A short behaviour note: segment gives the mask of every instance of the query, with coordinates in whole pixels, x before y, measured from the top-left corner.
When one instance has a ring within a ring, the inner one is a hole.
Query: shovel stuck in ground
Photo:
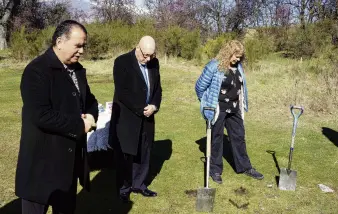
[[[296,185],[297,171],[293,170],[291,170],[291,165],[293,152],[294,148],[296,131],[298,120],[302,113],[303,113],[304,109],[303,107],[291,106],[290,109],[293,116],[293,124],[292,139],[290,148],[289,157],[288,168],[281,168],[279,182],[279,189],[282,190],[288,190],[295,191],[296,187]],[[299,110],[298,114],[294,113],[294,109],[298,109]]]
[[[197,189],[196,210],[198,212],[212,212],[213,210],[213,206],[215,197],[216,189],[214,188],[209,188],[209,180],[210,166],[211,146],[211,121],[207,119],[207,135],[206,154],[206,158],[205,156],[206,161],[205,186],[204,188]],[[210,111],[214,111],[215,113],[215,108],[204,107],[203,111],[209,110]]]

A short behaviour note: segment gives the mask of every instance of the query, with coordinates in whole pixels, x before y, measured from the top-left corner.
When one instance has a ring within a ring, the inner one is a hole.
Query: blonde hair
[[[244,55],[244,51],[245,52],[243,44],[237,40],[231,40],[231,41],[224,43],[217,55],[215,59],[219,61],[218,68],[219,71],[226,72],[228,71],[228,68],[230,64],[230,60],[231,58],[234,54],[243,56],[242,57],[243,59]]]

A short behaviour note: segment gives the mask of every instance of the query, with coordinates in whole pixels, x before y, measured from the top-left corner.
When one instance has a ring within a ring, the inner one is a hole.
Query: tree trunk
[[[306,4],[305,0],[301,0],[300,11],[300,16],[301,28],[305,30],[305,14]]]
[[[6,27],[4,25],[0,24],[0,50],[3,50],[7,48],[6,33]]]
[[[221,28],[221,16],[219,12],[217,12],[216,16],[217,30],[218,35],[220,35],[222,31]]]
[[[338,0],[336,0],[335,13],[335,20],[338,20]]]
[[[0,20],[0,50],[7,48],[7,44],[6,40],[7,34],[7,24],[9,20],[13,10],[14,6],[18,5],[21,2],[18,0],[10,0],[7,4],[3,15]]]
[[[222,21],[221,19],[223,10],[222,12],[222,8],[223,2],[222,0],[219,0],[217,3],[216,17],[217,31],[217,32],[219,36],[222,32],[222,28],[221,25],[222,27],[221,21]]]

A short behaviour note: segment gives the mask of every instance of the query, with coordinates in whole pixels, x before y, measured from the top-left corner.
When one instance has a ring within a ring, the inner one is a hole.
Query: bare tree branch
[[[93,5],[92,9],[94,10],[94,13],[96,17],[100,20],[105,22],[117,20],[121,20],[125,22],[130,24],[134,22],[133,21],[135,13],[135,8],[136,8],[134,0],[90,0]]]

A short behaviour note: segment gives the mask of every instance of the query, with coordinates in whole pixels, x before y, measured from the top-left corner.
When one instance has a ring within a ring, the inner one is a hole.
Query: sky
[[[136,5],[141,6],[145,5],[144,4],[144,0],[135,0]]]

